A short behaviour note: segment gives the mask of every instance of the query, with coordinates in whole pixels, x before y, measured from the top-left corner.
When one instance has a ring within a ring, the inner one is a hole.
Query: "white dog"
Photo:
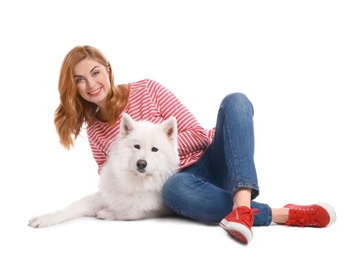
[[[110,150],[108,159],[101,169],[98,192],[94,193],[74,202],[62,210],[51,213],[38,216],[29,220],[29,226],[34,227],[44,227],[53,225],[76,218],[85,217],[93,217],[110,220],[133,220],[164,216],[170,212],[163,202],[161,195],[161,190],[164,183],[169,177],[177,172],[179,163],[177,144],[177,126],[176,119],[172,117],[159,124],[154,124],[147,121],[134,121],[128,114],[124,114],[120,126],[120,131],[119,135],[112,145]]]

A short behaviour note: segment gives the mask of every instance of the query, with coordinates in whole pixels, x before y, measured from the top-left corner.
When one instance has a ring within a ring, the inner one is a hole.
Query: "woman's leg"
[[[251,197],[254,198],[258,195],[258,184],[256,172],[253,159],[254,153],[253,112],[253,108],[251,103],[246,96],[240,93],[235,93],[229,95],[224,98],[220,106],[217,119],[215,135],[213,142],[202,157],[196,164],[185,169],[180,173],[174,176],[168,181],[163,189],[163,195],[166,202],[173,210],[179,214],[195,219],[205,221],[218,222],[231,212],[235,204],[241,201],[249,208],[257,207],[260,213],[256,216],[254,225],[269,225],[272,219],[270,206],[251,201]],[[233,202],[234,194],[237,192],[240,199],[238,202]]]
[[[250,202],[259,195],[258,180],[254,160],[254,145],[253,106],[247,97],[240,93],[234,93],[227,96],[223,99],[219,109],[216,126],[215,136],[211,148],[213,150],[210,162],[212,172],[221,187],[231,193],[233,202],[232,210],[221,220],[220,225],[231,235],[243,243],[249,243],[253,236],[251,228],[255,223],[255,216],[259,215],[264,216],[265,213],[268,217],[268,225],[271,221],[271,210],[264,211],[261,212],[259,208],[251,208],[255,205]]]

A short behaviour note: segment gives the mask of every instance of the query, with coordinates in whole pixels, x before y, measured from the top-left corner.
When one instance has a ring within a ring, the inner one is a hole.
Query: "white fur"
[[[72,203],[62,210],[51,213],[38,216],[29,220],[29,226],[34,227],[44,227],[53,225],[76,218],[85,217],[96,217],[101,219],[114,220],[133,220],[163,216],[170,213],[162,201],[161,192],[162,186],[167,179],[177,171],[179,163],[177,147],[177,127],[176,120],[173,116],[160,124],[154,124],[147,121],[135,122],[128,114],[124,114],[120,126],[120,134],[112,144],[107,162],[103,165],[100,176],[98,192],[89,195],[79,200]]]

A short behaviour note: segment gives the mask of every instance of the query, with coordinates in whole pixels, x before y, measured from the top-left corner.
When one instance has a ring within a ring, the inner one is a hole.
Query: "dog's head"
[[[130,170],[142,176],[147,176],[147,175],[163,177],[168,176],[174,173],[178,170],[179,160],[177,144],[177,134],[178,136],[176,117],[171,117],[159,124],[155,124],[148,121],[136,121],[131,118],[131,116],[125,113],[122,118],[120,126],[120,139],[119,144],[125,148],[122,155],[127,162]]]

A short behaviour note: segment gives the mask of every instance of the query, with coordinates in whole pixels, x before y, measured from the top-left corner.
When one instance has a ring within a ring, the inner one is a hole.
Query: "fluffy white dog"
[[[107,161],[103,166],[101,171],[98,191],[72,203],[62,210],[51,213],[38,216],[29,220],[29,226],[36,228],[49,226],[77,218],[84,217],[93,217],[110,220],[133,220],[163,216],[169,213],[169,211],[163,202],[161,195],[161,190],[164,183],[169,177],[177,172],[179,163],[179,159],[177,147],[177,124],[174,116],[159,124],[154,124],[147,121],[134,121],[128,114],[124,114],[120,126],[120,132],[118,137],[112,144]]]

